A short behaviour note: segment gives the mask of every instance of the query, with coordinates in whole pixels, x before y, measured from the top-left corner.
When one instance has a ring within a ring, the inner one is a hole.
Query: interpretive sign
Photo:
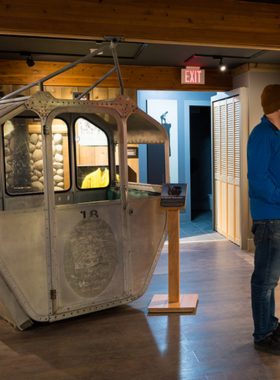
[[[127,147],[127,157],[130,158],[136,158],[140,157],[138,155],[138,147]]]
[[[180,210],[185,208],[186,204],[187,184],[171,184],[167,183],[162,185],[162,190],[160,208],[167,210],[168,218],[168,294],[160,294],[154,295],[148,309],[149,313],[167,313],[172,312],[191,313],[195,313],[198,303],[198,294],[180,294],[180,214]]]
[[[162,187],[161,199],[160,204],[160,208],[166,209],[169,210],[180,210],[185,209],[186,205],[187,184],[173,184],[165,183]]]

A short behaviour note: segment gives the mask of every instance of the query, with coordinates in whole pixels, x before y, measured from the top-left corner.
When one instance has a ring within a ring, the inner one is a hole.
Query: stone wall
[[[28,135],[29,141],[23,145],[28,146],[30,158],[30,178],[29,185],[31,185],[31,189],[25,192],[40,192],[44,191],[44,179],[42,145],[42,134],[33,133]],[[15,161],[15,149],[23,149],[20,147],[15,147],[14,131],[12,131],[4,136],[5,161],[6,173],[6,182],[8,191],[15,192],[13,189],[15,175],[20,175],[20,172],[16,169],[18,165]],[[60,191],[64,190],[64,179],[63,156],[63,135],[58,133],[53,135],[53,140],[52,144],[53,148],[53,167],[54,191]],[[22,154],[28,154],[28,150],[24,150]]]

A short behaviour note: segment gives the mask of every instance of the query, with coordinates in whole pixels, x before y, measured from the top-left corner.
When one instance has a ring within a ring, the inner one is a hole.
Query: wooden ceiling
[[[198,1],[190,0],[155,0],[151,1],[139,0],[50,0],[43,2],[36,0],[6,0],[0,3],[1,23],[0,34],[18,34],[100,39],[107,35],[122,36],[128,41],[155,42],[170,43],[233,46],[240,46],[264,49],[280,49],[280,30],[279,26],[280,4],[268,4],[256,2],[245,2],[234,0],[202,0]]]
[[[105,36],[122,36],[125,41],[189,45],[236,47],[272,50],[280,50],[280,4],[268,4],[257,2],[233,0],[202,0],[198,1],[182,0],[155,0],[151,1],[137,0],[50,0],[43,2],[32,0],[6,0],[0,3],[0,12],[1,16],[0,34],[7,35],[17,35],[42,36],[99,40],[103,40]],[[2,61],[0,65],[2,76],[9,81],[9,63]],[[166,75],[165,80],[168,88],[178,88],[180,80],[174,86],[174,79],[168,80]],[[212,90],[224,81],[221,76],[216,75],[217,82],[208,90]],[[39,66],[32,68],[34,75],[43,74]],[[223,87],[228,89],[228,83],[225,75],[225,83]],[[157,82],[161,84],[164,80],[163,75]],[[17,77],[19,81],[24,79]],[[152,87],[158,87],[155,83]]]

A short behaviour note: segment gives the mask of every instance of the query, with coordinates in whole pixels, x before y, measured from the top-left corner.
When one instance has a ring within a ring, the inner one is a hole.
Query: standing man
[[[254,324],[254,343],[255,349],[278,355],[280,355],[280,326],[275,315],[275,287],[277,286],[280,274],[280,84],[265,86],[261,96],[261,103],[264,113],[260,123],[254,128],[249,137],[247,149],[250,210],[253,221],[252,231],[254,235],[255,253],[255,263],[251,281],[252,309]]]

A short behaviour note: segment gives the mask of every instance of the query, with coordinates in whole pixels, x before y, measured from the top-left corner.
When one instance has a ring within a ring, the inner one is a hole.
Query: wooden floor
[[[196,315],[171,314],[167,315],[147,315],[147,308],[154,294],[167,293],[167,247],[165,247],[147,292],[142,298],[129,305],[51,324],[38,324],[28,331],[20,332],[4,321],[0,319],[0,380],[60,379],[67,380],[80,379],[113,380],[152,380],[156,379],[171,380],[182,379],[187,380],[251,380],[280,379],[280,357],[255,351],[252,337],[253,327],[250,304],[250,278],[253,267],[253,253],[241,251],[238,247],[227,241],[181,243],[181,293],[199,293],[199,303]],[[280,290],[277,294],[278,313],[280,310]]]

